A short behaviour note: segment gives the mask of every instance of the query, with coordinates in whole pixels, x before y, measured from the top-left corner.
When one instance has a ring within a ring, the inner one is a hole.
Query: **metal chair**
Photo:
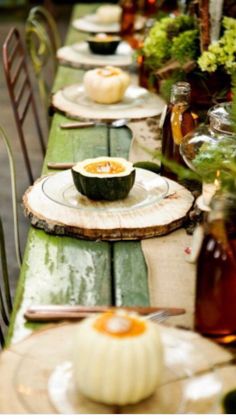
[[[3,65],[12,106],[24,159],[30,183],[34,181],[32,169],[26,143],[26,139],[24,127],[24,123],[30,107],[31,107],[33,118],[37,132],[39,141],[43,156],[45,153],[45,145],[37,111],[31,83],[27,66],[25,51],[23,45],[19,32],[16,28],[12,28],[9,33],[3,45]]]
[[[4,233],[1,216],[0,217],[0,257],[1,261],[0,292],[0,311],[3,322],[7,327],[9,324],[9,317],[12,310],[12,303],[10,291],[7,261]],[[11,186],[12,202],[13,216],[14,228],[14,236],[16,256],[17,262],[20,269],[22,260],[21,254],[19,234],[18,215],[17,211],[16,188],[16,183],[15,166],[12,152],[11,148],[10,143],[2,127],[0,125],[0,140],[4,145],[6,149],[8,157],[10,169]],[[0,324],[0,345],[4,347],[4,334]]]
[[[12,206],[13,216],[14,232],[14,236],[16,256],[17,262],[20,269],[22,262],[21,250],[20,248],[19,227],[18,218],[17,205],[16,182],[15,164],[11,147],[9,140],[5,132],[1,126],[0,127],[0,141],[4,144],[8,157],[10,172],[11,186]]]
[[[5,243],[3,227],[1,217],[0,220],[0,244],[1,266],[1,275],[0,298],[0,307],[1,317],[5,325],[8,326],[9,324],[9,316],[12,310],[12,303],[11,299],[9,281],[7,265],[7,260],[6,256]],[[0,323],[0,345],[4,347],[4,334]]]
[[[57,65],[56,52],[61,43],[59,33],[53,17],[43,6],[37,6],[32,8],[27,19],[25,27],[26,41],[27,48],[38,84],[40,96],[44,106],[48,109],[49,101],[49,94],[51,89],[51,85],[57,69]],[[51,83],[48,80],[48,75],[51,75],[50,79]]]
[[[4,335],[0,324],[0,346],[3,347],[5,342],[4,337]]]

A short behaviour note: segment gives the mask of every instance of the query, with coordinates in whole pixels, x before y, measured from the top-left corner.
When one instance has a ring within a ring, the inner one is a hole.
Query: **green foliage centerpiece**
[[[199,26],[199,21],[195,16],[181,15],[176,16],[170,16],[162,18],[153,25],[144,41],[142,52],[146,67],[150,69],[150,74],[158,79],[160,92],[165,99],[169,99],[171,86],[178,81],[183,80],[190,82],[192,89],[192,94],[193,102],[210,107],[220,101],[225,100],[230,89],[231,77],[236,68],[236,19],[228,17],[224,17],[222,21],[222,35],[219,40],[210,43],[207,49],[203,51],[201,49],[201,32]]]

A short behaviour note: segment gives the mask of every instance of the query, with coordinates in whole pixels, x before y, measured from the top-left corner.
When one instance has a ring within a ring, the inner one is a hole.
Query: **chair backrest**
[[[9,281],[7,262],[7,258],[5,244],[4,233],[1,216],[0,219],[0,258],[1,262],[0,265],[1,269],[0,280],[0,312],[3,322],[7,327],[9,324],[9,317],[12,310],[12,304]],[[0,140],[4,145],[6,149],[8,157],[10,170],[11,187],[12,203],[13,212],[14,232],[14,236],[16,256],[17,262],[20,269],[22,261],[21,253],[19,235],[18,215],[17,210],[16,187],[16,183],[15,166],[12,152],[10,144],[8,139],[2,127],[0,125]],[[4,334],[0,323],[0,346],[4,347]]]
[[[15,165],[12,151],[10,143],[8,138],[5,132],[1,126],[0,127],[0,142],[3,143],[7,153],[9,164],[10,171],[11,187],[12,209],[13,213],[14,235],[16,257],[19,268],[21,267],[22,261],[21,250],[20,246],[19,229],[18,217],[17,204],[16,181],[16,176]]]
[[[56,51],[61,45],[59,33],[53,17],[43,6],[37,6],[32,8],[27,19],[25,27],[26,41],[27,48],[38,83],[39,91],[41,99],[47,110],[49,103],[49,94],[51,90],[51,85],[57,69]],[[49,81],[49,76],[51,76]]]
[[[24,128],[24,123],[29,110],[31,108],[38,137],[43,156],[45,153],[45,148],[42,131],[39,120],[39,116],[37,111],[31,83],[27,66],[25,51],[23,45],[19,32],[16,28],[12,28],[9,33],[3,45],[3,65],[10,97],[15,119],[24,159],[30,183],[33,183],[34,179],[28,151],[27,148],[26,138]]]

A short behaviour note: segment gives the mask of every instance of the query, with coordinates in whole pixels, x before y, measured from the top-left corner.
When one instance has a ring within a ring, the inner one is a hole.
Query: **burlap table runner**
[[[149,118],[136,122],[129,123],[129,126],[133,133],[133,138],[130,149],[129,154],[129,160],[133,162],[138,161],[151,161],[159,163],[159,160],[155,157],[153,153],[157,150],[161,150],[161,145],[159,123],[159,116],[154,118]]]
[[[191,245],[192,237],[186,234],[185,230],[182,228],[174,232],[165,236],[150,239],[142,240],[141,244],[148,270],[148,277],[150,300],[150,305],[176,306],[186,308],[186,315],[174,317],[169,321],[173,325],[177,325],[192,328],[193,324],[194,301],[195,287],[195,265],[188,262],[184,250]],[[134,134],[130,149],[129,159],[134,162],[137,161],[149,160],[156,161],[153,157],[153,151],[159,150],[161,146],[160,133],[158,126],[158,118],[137,122],[129,125]]]

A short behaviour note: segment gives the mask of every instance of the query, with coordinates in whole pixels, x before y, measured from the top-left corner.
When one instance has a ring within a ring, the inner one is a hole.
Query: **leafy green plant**
[[[216,173],[222,189],[232,190],[236,190],[236,139],[233,135],[233,137],[228,137],[213,143],[207,143],[203,144],[197,155],[193,161],[193,164],[196,170],[201,175],[202,181],[210,183],[215,181]]]
[[[185,31],[178,36],[173,39],[171,50],[171,55],[173,59],[175,59],[182,65],[186,62],[190,60],[195,60],[197,56],[198,57],[200,52],[199,41],[199,33],[197,29],[193,29]]]
[[[236,193],[236,136],[231,138],[227,138],[214,143],[206,143],[202,146],[193,162],[196,171],[194,171],[182,166],[178,163],[169,160],[162,156],[160,152],[155,152],[153,157],[159,158],[162,163],[178,176],[179,180],[184,180],[201,182],[212,183],[216,178],[216,176],[222,190]]]
[[[156,70],[162,66],[165,62],[172,58],[173,48],[173,42],[177,42],[177,40],[179,36],[186,31],[194,30],[194,33],[191,32],[191,37],[195,38],[198,33],[198,29],[196,28],[196,24],[194,20],[191,16],[180,15],[176,17],[170,17],[170,16],[162,18],[160,21],[157,21],[150,31],[144,42],[143,51],[147,62],[150,67]],[[178,49],[178,58],[182,64],[186,58],[186,52],[182,50],[179,44],[177,43]],[[187,37],[184,38],[185,43],[187,43]],[[193,52],[195,49],[193,47]],[[188,51],[189,53],[189,46]]]
[[[212,105],[220,102],[226,100],[229,89],[231,76],[236,68],[236,19],[224,17],[222,27],[223,34],[219,41],[211,44],[208,50],[201,54],[200,47],[200,35],[198,21],[191,16],[185,15],[180,15],[175,17],[171,16],[165,17],[156,22],[149,32],[145,40],[141,53],[144,57],[144,62],[148,72],[153,75],[153,79],[159,79],[161,85],[160,92],[166,100],[169,100],[170,84],[181,79],[190,83],[192,87],[194,100],[197,105]]]
[[[216,71],[219,67],[223,67],[228,74],[232,74],[236,69],[236,19],[228,17],[224,17],[223,21],[223,25],[224,31],[223,35],[218,41],[211,44],[206,52],[205,50],[198,60],[198,64],[202,71],[212,72]]]
[[[233,122],[234,133],[235,132],[236,134],[236,70],[232,75],[232,103],[231,114],[231,118]]]

